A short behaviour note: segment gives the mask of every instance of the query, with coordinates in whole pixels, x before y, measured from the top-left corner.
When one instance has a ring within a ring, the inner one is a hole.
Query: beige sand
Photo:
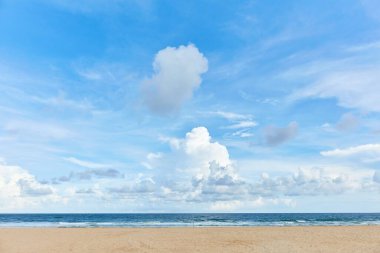
[[[0,229],[0,253],[60,253],[65,252],[90,253],[145,252],[174,252],[178,253],[195,252],[220,253],[227,252],[231,253],[240,252],[290,252],[294,253],[299,252],[307,253],[312,252],[342,252],[346,253],[353,252],[369,253],[373,252],[380,253],[380,226],[365,226],[359,227],[354,226],[350,227],[266,227],[244,228],[239,227],[227,228],[128,228],[95,228],[82,229],[64,228],[20,229],[16,228]]]

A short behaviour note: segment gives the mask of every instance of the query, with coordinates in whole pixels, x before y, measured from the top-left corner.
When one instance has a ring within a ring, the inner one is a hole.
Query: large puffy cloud
[[[49,200],[57,200],[58,198],[55,193],[54,188],[48,185],[42,184],[36,180],[36,178],[26,170],[21,168],[22,167],[8,165],[3,162],[0,162],[0,209],[11,210],[21,208],[28,205],[33,205]]]
[[[175,139],[177,138],[166,139],[170,144],[172,148],[172,153],[166,154],[162,154],[160,159],[162,160],[161,169],[169,166],[176,171],[177,177],[172,180],[182,180],[176,183],[171,181],[165,185],[166,195],[173,199],[179,199],[177,195],[181,195],[181,199],[185,201],[194,201],[198,202],[211,201],[211,202],[219,200],[223,201],[243,198],[239,194],[246,194],[248,189],[246,183],[238,174],[234,166],[234,162],[230,159],[229,153],[226,146],[212,139],[206,127],[197,127],[189,131],[183,139]],[[172,171],[168,174],[173,175]]]
[[[214,162],[221,166],[225,167],[232,164],[227,148],[223,145],[216,141],[212,141],[207,128],[203,127],[196,127],[186,134],[185,139],[169,139],[170,144],[174,152],[172,157],[178,162],[178,169],[193,173],[201,176],[209,174],[210,170],[209,169],[210,163]]]
[[[321,151],[321,155],[329,157],[333,157],[344,158],[350,157],[359,159],[365,162],[372,162],[379,161],[380,159],[380,144],[364,144],[366,145],[362,145],[350,147],[342,149],[337,149],[325,151]]]
[[[365,184],[372,181],[372,175],[364,175],[340,169],[328,168],[304,168],[279,175],[271,176],[264,173],[259,180],[250,180],[240,176],[235,163],[230,159],[227,147],[218,142],[213,141],[206,127],[197,127],[188,132],[184,139],[169,139],[174,153],[160,155],[160,159],[171,157],[180,161],[180,167],[173,166],[172,159],[166,160],[163,166],[168,166],[180,173],[183,178],[178,177],[176,183],[171,182],[165,185],[161,197],[177,201],[209,203],[214,210],[225,208],[231,210],[238,206],[252,207],[254,202],[261,198],[261,203],[268,204],[295,205],[290,198],[300,196],[329,195],[336,195],[363,189]]]
[[[264,136],[265,138],[266,144],[270,146],[276,146],[286,142],[287,141],[293,138],[297,135],[298,129],[298,124],[295,122],[291,122],[288,126],[284,127],[268,126],[265,130]]]
[[[200,86],[202,80],[200,76],[208,70],[208,61],[193,44],[186,46],[179,46],[178,48],[168,47],[158,52],[153,63],[154,72],[153,76],[142,84],[143,103],[153,112],[161,115],[165,115],[177,112],[185,102],[191,98],[194,90]]]

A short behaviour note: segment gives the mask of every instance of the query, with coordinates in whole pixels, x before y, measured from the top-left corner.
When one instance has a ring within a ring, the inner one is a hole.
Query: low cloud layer
[[[154,157],[155,162],[147,174],[141,173],[137,175],[122,176],[116,169],[89,169],[73,173],[68,176],[54,179],[53,182],[40,183],[35,177],[25,170],[16,166],[0,165],[0,203],[7,203],[8,211],[14,207],[39,203],[52,202],[62,199],[69,201],[83,200],[88,198],[92,198],[98,201],[130,201],[138,205],[144,203],[182,203],[189,205],[196,203],[209,206],[213,211],[234,210],[238,208],[246,208],[250,210],[267,205],[277,205],[292,206],[296,205],[295,198],[302,196],[318,196],[337,195],[354,192],[369,191],[380,191],[380,177],[378,172],[372,171],[361,173],[350,170],[335,168],[319,168],[309,167],[273,175],[269,173],[262,173],[260,177],[246,178],[242,176],[235,162],[230,159],[230,154],[226,146],[212,139],[207,128],[203,127],[197,127],[188,132],[184,138],[169,138],[165,140],[171,145],[171,151],[157,155],[150,154],[147,159]],[[355,149],[350,151],[343,151],[345,155],[355,153]],[[258,168],[251,168],[253,173]],[[360,149],[368,150],[369,146]],[[162,176],[165,169],[167,173]]]
[[[184,103],[192,97],[194,90],[200,86],[202,80],[200,76],[208,70],[208,61],[198,49],[198,48],[191,44],[187,46],[168,47],[158,52],[153,63],[154,74],[151,78],[144,81],[141,88],[143,97],[144,104],[154,113],[161,115],[166,115],[178,112]]]
[[[122,176],[122,175],[118,170],[114,169],[91,169],[87,170],[78,172],[71,172],[68,176],[64,176],[57,178],[52,179],[51,182],[54,184],[58,184],[63,182],[67,182],[75,180],[90,180],[94,178],[118,178]]]
[[[301,196],[336,195],[367,189],[368,184],[373,183],[372,175],[359,175],[350,171],[328,168],[303,168],[278,176],[263,173],[259,179],[251,180],[241,177],[235,164],[230,158],[227,147],[222,144],[212,140],[206,127],[197,127],[188,132],[184,139],[168,139],[172,147],[172,153],[160,155],[164,166],[171,164],[173,170],[179,169],[183,175],[182,180],[175,183],[171,182],[162,186],[161,191],[156,187],[158,196],[167,200],[193,202],[210,203],[215,210],[220,210],[224,207],[229,210],[247,203],[253,207],[258,200],[262,203],[294,205],[294,203],[290,198]],[[178,168],[171,162],[171,155],[182,161]]]
[[[55,194],[54,188],[48,185],[44,185],[37,181],[35,177],[27,171],[17,166],[8,165],[4,162],[0,162],[0,210],[6,209],[4,210],[9,210],[21,208],[27,206],[31,207],[36,204],[41,203],[45,201],[54,201],[58,198]]]
[[[348,173],[337,172],[319,168],[309,168],[307,169],[300,169],[295,173],[284,176],[272,177],[267,174],[262,174],[260,181],[254,184],[254,191],[262,196],[291,196],[324,195],[332,195],[341,194],[345,192],[362,188],[362,181],[359,179],[350,177]]]

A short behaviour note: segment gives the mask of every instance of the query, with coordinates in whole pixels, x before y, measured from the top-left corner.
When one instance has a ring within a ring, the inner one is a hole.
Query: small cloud
[[[232,112],[221,111],[217,111],[215,112],[211,112],[208,114],[216,115],[220,117],[224,118],[231,121],[248,120],[252,118],[252,115],[241,114]]]
[[[187,46],[168,47],[158,52],[153,62],[154,72],[153,76],[151,78],[144,81],[141,87],[143,102],[153,113],[160,115],[169,115],[178,112],[184,103],[192,97],[194,90],[200,86],[202,80],[200,76],[208,70],[208,61],[200,51],[193,45],[191,44]]]
[[[88,161],[81,160],[74,157],[68,157],[63,159],[73,164],[83,167],[93,169],[100,169],[109,168],[113,167],[113,166],[109,164],[97,163],[92,162]]]
[[[221,117],[233,123],[233,124],[226,126],[222,127],[225,129],[233,129],[237,130],[236,132],[232,133],[232,136],[238,136],[244,138],[253,136],[253,134],[247,132],[252,128],[257,126],[258,124],[256,121],[252,120],[253,116],[249,114],[241,114],[230,112],[221,111],[217,111],[215,112],[210,112],[207,114],[215,115],[219,117]]]
[[[162,153],[149,153],[146,157],[146,161],[141,163],[145,168],[149,169],[153,169],[155,167],[155,163],[161,158],[162,158]]]
[[[270,146],[277,146],[286,142],[292,139],[297,135],[298,129],[298,124],[295,122],[291,122],[287,127],[283,127],[269,126],[265,129],[265,133],[264,135],[266,144]]]
[[[244,129],[242,130],[237,131],[233,133],[232,132],[232,136],[238,136],[242,138],[246,138],[254,136],[254,134],[246,131],[250,130],[248,129]]]
[[[235,129],[246,128],[250,128],[254,127],[258,125],[257,122],[253,121],[242,121],[240,122],[226,127],[224,128],[231,129]]]
[[[336,128],[340,131],[347,131],[354,130],[359,124],[359,119],[352,114],[350,113],[346,113],[345,115],[344,113],[336,125]]]
[[[360,122],[358,117],[354,115],[351,113],[346,113],[342,115],[336,124],[326,122],[321,126],[322,130],[326,131],[327,132],[335,132],[339,131],[344,132],[355,130],[358,126]]]
[[[336,132],[336,130],[334,126],[327,122],[323,124],[320,126],[321,129],[327,132]]]

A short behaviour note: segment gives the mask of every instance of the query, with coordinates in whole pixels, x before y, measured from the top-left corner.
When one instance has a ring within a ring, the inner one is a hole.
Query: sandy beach
[[[227,252],[311,252],[332,252],[336,253],[361,252],[371,253],[380,252],[380,226],[356,226],[342,227],[238,227],[190,228],[21,228],[0,228],[0,253],[61,253],[65,252],[78,253],[103,253],[140,252],[206,252],[211,253],[216,252],[220,253]]]

